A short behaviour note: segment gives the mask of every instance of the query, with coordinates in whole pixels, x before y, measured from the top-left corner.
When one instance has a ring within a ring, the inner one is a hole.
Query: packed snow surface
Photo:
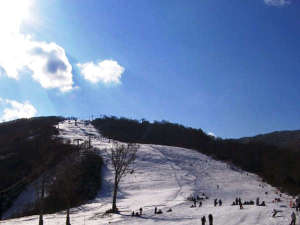
[[[74,144],[81,140],[88,140],[88,136],[92,137],[92,144],[103,157],[106,165],[103,171],[104,181],[101,190],[96,199],[77,208],[72,209],[71,220],[71,225],[128,224],[132,225],[149,224],[165,225],[170,224],[190,225],[201,224],[201,217],[212,213],[214,220],[214,225],[285,225],[289,224],[292,209],[288,205],[293,198],[285,194],[279,197],[279,191],[264,182],[256,175],[242,171],[223,162],[217,161],[196,151],[182,148],[144,144],[140,145],[132,174],[129,174],[121,181],[117,204],[121,214],[106,215],[105,211],[111,207],[113,175],[106,149],[112,148],[112,143],[107,139],[103,138],[93,126],[80,121],[75,125],[74,121],[65,121],[59,124],[60,136]],[[44,215],[44,225],[65,225],[65,211],[56,214]],[[38,224],[38,216],[31,216],[17,219],[13,219],[0,222],[0,224],[10,225],[14,224],[27,225]],[[250,205],[241,210],[238,206],[230,206],[237,196],[244,201],[255,201],[257,197],[266,202],[266,206],[260,206]],[[190,196],[200,196],[204,193],[210,198],[203,201],[202,207],[191,208],[192,202],[186,199]],[[133,210],[137,212],[141,206],[144,214],[140,217],[130,217]],[[213,203],[215,198],[223,200],[223,205],[215,207]],[[163,214],[154,214],[154,206],[162,210]],[[272,209],[280,210],[276,217],[272,217]],[[282,202],[272,203],[275,198],[281,198]],[[171,208],[173,212],[166,212]]]

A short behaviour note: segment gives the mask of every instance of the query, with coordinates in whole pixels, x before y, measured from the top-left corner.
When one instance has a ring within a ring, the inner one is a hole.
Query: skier
[[[135,216],[135,212],[133,210],[131,216],[134,217]]]
[[[208,219],[209,217],[209,225],[213,225],[213,218],[212,214],[209,214]]]
[[[296,223],[296,216],[294,212],[292,212],[291,217],[291,221],[290,225],[295,225]]]
[[[155,207],[155,211],[154,209],[155,214],[157,214],[157,207]]]
[[[205,225],[206,221],[206,217],[204,215],[201,219],[202,225]]]
[[[141,208],[138,210],[140,211],[140,215],[142,215],[143,209]]]
[[[260,200],[258,196],[256,200],[256,205],[259,206],[259,200]]]

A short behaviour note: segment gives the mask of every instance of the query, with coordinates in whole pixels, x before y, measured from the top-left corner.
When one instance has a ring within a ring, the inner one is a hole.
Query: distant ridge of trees
[[[291,194],[300,194],[300,151],[293,151],[287,149],[265,144],[260,142],[255,142],[249,141],[246,143],[242,143],[238,140],[230,139],[225,140],[213,137],[208,135],[200,129],[196,129],[165,121],[160,122],[156,121],[152,123],[146,120],[136,120],[120,117],[122,118],[102,116],[104,117],[95,119],[92,123],[101,133],[105,137],[121,141],[132,143],[139,143],[165,145],[181,147],[194,149],[200,152],[211,156],[216,159],[226,161],[235,165],[247,171],[255,173],[259,175],[266,181],[274,186],[278,187]]]
[[[290,131],[277,131],[269,133],[261,134],[251,137],[244,137],[239,139],[239,141],[243,143],[254,142],[259,142],[276,146],[278,147],[287,148],[292,149],[290,150],[300,151],[300,130],[294,130]]]

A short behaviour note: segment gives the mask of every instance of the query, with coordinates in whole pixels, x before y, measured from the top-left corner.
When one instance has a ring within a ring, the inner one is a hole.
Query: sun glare
[[[1,31],[2,35],[14,33],[18,33],[20,31],[20,27],[22,23],[28,21],[30,18],[30,9],[33,4],[33,0],[1,0],[0,3],[0,23]]]

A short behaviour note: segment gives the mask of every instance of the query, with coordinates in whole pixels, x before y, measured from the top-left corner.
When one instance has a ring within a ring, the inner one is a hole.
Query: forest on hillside
[[[226,161],[247,171],[255,173],[261,176],[264,180],[273,185],[280,188],[285,191],[295,195],[300,193],[300,152],[296,152],[286,148],[282,148],[257,142],[240,143],[239,141],[232,139],[225,139],[215,138],[208,135],[200,129],[196,129],[165,121],[155,121],[152,123],[146,120],[141,121],[125,118],[110,117],[104,116],[104,117],[96,119],[91,123],[100,131],[102,135],[108,138],[126,142],[167,145],[194,149],[200,152],[211,156],[216,159]]]
[[[0,215],[11,206],[13,202],[26,187],[34,181],[43,177],[47,177],[45,188],[48,194],[43,202],[45,214],[67,208],[65,199],[66,185],[62,185],[70,175],[67,171],[72,171],[73,180],[68,192],[73,193],[71,206],[75,206],[93,198],[99,190],[101,181],[101,174],[102,158],[94,154],[86,154],[84,158],[80,156],[78,147],[64,142],[58,138],[54,137],[60,132],[55,125],[64,120],[64,118],[58,117],[38,117],[29,119],[20,119],[8,122],[0,123]],[[39,212],[39,201],[34,202],[36,203],[28,205],[25,212],[20,212],[14,216],[30,215]],[[82,160],[76,160],[80,157]],[[73,171],[81,171],[76,173]]]

